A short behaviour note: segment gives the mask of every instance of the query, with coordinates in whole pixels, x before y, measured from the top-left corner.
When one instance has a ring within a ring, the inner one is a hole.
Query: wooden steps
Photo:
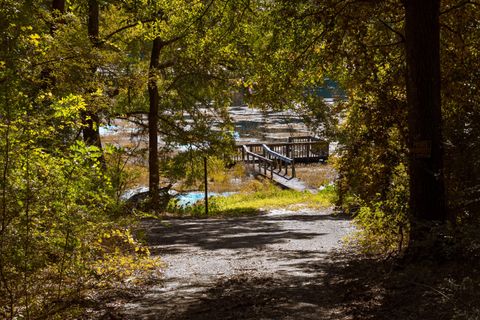
[[[290,138],[288,143],[264,144],[246,144],[238,147],[237,156],[236,160],[244,162],[249,169],[255,173],[263,176],[273,181],[284,188],[302,192],[307,190],[311,192],[316,192],[316,190],[309,187],[302,181],[296,177],[295,168],[295,163],[301,159],[305,160],[300,162],[315,162],[327,160],[328,155],[328,143],[308,137],[301,137],[306,140],[299,142],[294,142]]]

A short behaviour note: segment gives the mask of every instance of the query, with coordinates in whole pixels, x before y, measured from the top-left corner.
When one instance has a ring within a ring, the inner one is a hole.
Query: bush
[[[148,269],[156,263],[149,258],[148,252],[132,238],[128,229],[119,229],[110,217],[117,209],[110,194],[111,185],[103,174],[98,161],[98,149],[77,142],[61,157],[48,153],[41,149],[19,150],[2,185],[2,206],[1,263],[0,312],[1,318],[18,318],[36,315],[53,316],[61,304],[81,297],[85,291],[99,286],[106,287],[133,274],[135,270]]]
[[[383,195],[377,194],[377,200],[369,201],[358,199],[354,202],[360,206],[353,220],[359,228],[359,232],[356,235],[356,239],[365,251],[377,253],[390,253],[395,252],[399,253],[408,245],[409,223],[407,208],[408,199],[406,171],[403,165],[399,165],[394,171],[391,183],[387,192]]]

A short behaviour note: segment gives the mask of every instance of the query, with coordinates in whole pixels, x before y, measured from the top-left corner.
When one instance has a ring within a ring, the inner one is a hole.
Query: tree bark
[[[101,150],[102,154],[99,160],[103,167],[106,168],[106,163],[103,155],[103,151],[99,129],[100,123],[100,119],[97,112],[93,110],[93,106],[90,106],[83,114],[83,138],[85,143],[91,146],[95,146]],[[88,0],[88,36],[94,48],[98,46],[99,34],[99,5],[97,0]],[[96,66],[92,64],[92,74],[96,73]]]
[[[148,128],[149,132],[149,190],[152,206],[158,205],[159,201],[159,170],[158,147],[158,128],[159,96],[157,81],[157,76],[159,65],[160,52],[162,47],[162,40],[158,37],[153,40],[149,70],[148,88],[149,98]]]
[[[409,184],[410,196],[409,204],[412,220],[412,241],[425,235],[426,229],[417,227],[433,221],[445,221],[447,217],[445,194],[443,164],[442,126],[440,84],[440,43],[439,12],[440,0],[405,0],[405,25],[407,76],[408,126],[409,160],[409,170],[410,180]]]
[[[57,10],[61,13],[64,13],[65,11],[65,0],[53,0],[52,5],[52,10]]]
[[[97,0],[89,0],[88,3],[88,35],[90,40],[93,44],[96,47],[98,43],[99,35],[99,5]]]

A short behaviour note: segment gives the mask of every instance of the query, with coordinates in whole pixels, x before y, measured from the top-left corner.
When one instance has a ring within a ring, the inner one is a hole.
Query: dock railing
[[[296,177],[296,171],[295,167],[296,163],[304,163],[319,162],[327,160],[329,155],[329,143],[313,137],[295,137],[284,143],[255,143],[239,145],[236,146],[236,152],[233,157],[233,161],[243,162],[247,167],[252,169],[253,171],[279,183],[284,185],[288,181],[293,181]],[[289,175],[289,167],[292,169]]]
[[[273,175],[274,163],[273,161],[267,158],[249,150],[246,146],[243,146],[242,151],[243,161],[248,165],[246,166],[251,166],[253,170],[258,172],[266,177],[273,179]],[[258,170],[255,168],[258,163]],[[268,171],[269,175],[266,175]]]
[[[288,174],[288,167],[291,166],[291,178],[295,178],[296,174],[295,169],[295,163],[294,159],[285,156],[277,152],[270,149],[266,144],[262,144],[264,156],[269,159],[273,161],[275,167],[278,171],[278,173],[276,174],[282,175],[282,171],[284,167],[285,171],[285,172],[283,176],[287,176]]]
[[[296,163],[313,162],[323,161],[327,160],[329,155],[328,146],[329,146],[328,142],[322,141],[311,141],[309,142],[294,142],[272,143],[265,143],[266,146],[272,151],[291,159],[294,159]],[[263,144],[257,143],[250,144],[237,145],[237,150],[233,160],[238,161],[244,161],[245,157],[243,149],[245,145],[249,151],[259,154],[264,154]]]

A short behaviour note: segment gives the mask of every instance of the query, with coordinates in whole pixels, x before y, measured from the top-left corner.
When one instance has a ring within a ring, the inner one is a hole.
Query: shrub
[[[2,183],[2,225],[0,259],[1,257],[0,318],[15,318],[44,316],[51,317],[60,310],[60,306],[74,299],[79,299],[86,291],[99,286],[106,287],[130,276],[139,270],[147,270],[157,262],[149,258],[148,252],[132,238],[128,229],[120,229],[110,216],[117,210],[111,194],[111,184],[105,176],[98,161],[99,151],[94,147],[90,147],[78,142],[61,155],[49,153],[40,148],[16,150],[15,162],[10,163],[8,173]],[[105,241],[108,237],[116,241]]]
[[[356,236],[365,251],[381,253],[401,252],[408,242],[409,220],[407,214],[407,206],[408,198],[406,173],[403,165],[399,165],[394,171],[390,187],[384,195],[377,195],[379,200],[369,202],[358,199],[356,201],[359,205],[359,209],[354,218],[354,221],[360,229]]]

